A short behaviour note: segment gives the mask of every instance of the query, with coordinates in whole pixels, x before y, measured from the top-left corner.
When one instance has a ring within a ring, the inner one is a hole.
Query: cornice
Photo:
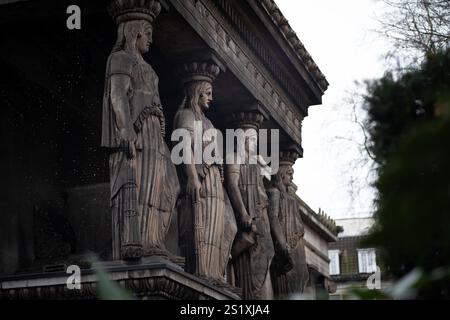
[[[313,77],[318,84],[320,88],[323,92],[327,90],[329,84],[324,75],[319,68],[300,40],[279,8],[276,4],[274,0],[257,0],[265,10],[286,40],[292,48],[297,55],[300,60],[304,63],[307,69],[313,76]]]

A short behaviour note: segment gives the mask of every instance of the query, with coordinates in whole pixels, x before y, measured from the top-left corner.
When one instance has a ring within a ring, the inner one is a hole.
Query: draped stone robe
[[[217,164],[207,164],[202,157],[203,162],[195,166],[202,190],[199,203],[196,212],[190,196],[186,192],[187,176],[180,166],[179,171],[182,190],[178,206],[179,215],[178,219],[179,227],[179,243],[182,254],[186,259],[186,271],[211,280],[216,280],[224,283],[224,276],[230,253],[233,230],[225,230],[225,221],[231,221],[226,217],[225,202],[225,196],[222,181],[221,167]],[[198,140],[197,133],[203,136],[204,132],[215,127],[203,113],[195,114],[190,108],[180,108],[175,117],[175,129],[182,128],[187,130],[191,135],[192,142]],[[201,140],[202,144],[202,153],[210,142]],[[196,131],[194,127],[196,122],[202,125],[202,130]],[[196,214],[200,215],[201,226],[196,224]],[[200,232],[200,239],[195,239],[196,232]],[[196,253],[200,255],[199,259],[196,258]],[[226,226],[231,229],[236,226]],[[201,230],[195,230],[196,226]]]
[[[164,242],[170,223],[179,191],[179,185],[176,169],[171,160],[169,150],[163,138],[165,128],[163,112],[158,91],[158,78],[152,67],[139,57],[124,51],[119,51],[111,54],[107,65],[103,111],[102,146],[110,149],[110,156],[109,160],[110,172],[113,243],[113,259],[121,259],[121,248],[124,241],[124,235],[129,231],[124,221],[127,204],[134,203],[137,210],[139,224],[138,228],[143,248],[144,254],[151,254],[159,250],[165,251]],[[111,79],[112,75],[123,75],[131,78],[131,87],[127,93],[129,111],[131,115],[132,125],[137,135],[136,147],[137,151],[136,158],[128,159],[124,151],[120,149],[120,133],[113,108],[111,104]],[[130,187],[134,183],[136,187],[134,192],[130,192]]]
[[[244,299],[273,299],[273,292],[270,275],[270,266],[274,253],[274,249],[267,210],[268,206],[268,198],[265,190],[259,164],[244,164],[228,166],[227,170],[235,170],[239,172],[239,182],[238,184],[242,199],[248,213],[251,217],[257,229],[256,243],[237,257],[234,258],[233,265],[235,271],[236,281],[236,285],[242,288]]]
[[[292,260],[293,268],[286,273],[281,273],[276,268],[272,268],[272,280],[275,296],[287,296],[291,294],[299,293],[303,292],[308,281],[309,277],[305,254],[304,241],[304,227],[300,213],[300,205],[296,198],[291,194],[283,190],[281,191],[273,187],[271,193],[276,192],[276,195],[271,195],[270,200],[279,203],[272,203],[273,207],[278,205],[278,219],[281,227],[284,240],[288,247],[289,254]],[[274,259],[274,266],[278,259],[283,259],[280,254],[276,252]]]

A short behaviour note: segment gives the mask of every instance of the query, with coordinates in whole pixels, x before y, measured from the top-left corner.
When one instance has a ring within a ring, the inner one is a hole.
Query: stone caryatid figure
[[[219,67],[213,63],[203,62],[191,62],[181,66],[179,72],[184,88],[184,99],[174,118],[174,129],[184,129],[191,139],[191,155],[180,166],[180,174],[181,194],[178,207],[179,241],[181,251],[186,260],[186,271],[218,284],[224,283],[224,276],[231,248],[224,237],[225,209],[222,169],[221,164],[207,161],[203,156],[203,151],[215,140],[206,136],[215,130],[213,125],[204,112],[209,109],[213,96],[213,82],[220,72]],[[200,150],[200,157],[194,160],[195,154]],[[199,141],[198,145],[193,145]]]
[[[147,52],[152,41],[152,23],[161,10],[160,2],[151,0],[115,0],[107,9],[118,25],[117,41],[107,61],[103,110],[102,145],[110,150],[109,158],[113,236],[113,259],[128,259],[154,255],[169,256],[164,246],[165,237],[169,227],[179,190],[179,185],[176,169],[171,160],[169,149],[164,141],[165,121],[158,90],[158,77],[150,65],[144,60],[142,55]]]
[[[293,294],[298,294],[303,292],[308,282],[309,276],[305,255],[304,240],[304,226],[301,218],[299,201],[295,197],[295,190],[293,187],[293,165],[298,155],[295,151],[281,151],[280,162],[280,168],[273,178],[267,190],[269,196],[271,216],[277,217],[274,229],[279,230],[277,235],[273,237],[275,249],[275,256],[271,268],[272,280],[275,296],[281,298],[285,298]]]
[[[226,156],[225,182],[229,197],[233,207],[239,230],[234,242],[232,252],[232,259],[236,282],[236,286],[241,287],[244,299],[273,299],[273,292],[270,275],[270,266],[274,253],[270,222],[267,209],[269,204],[263,181],[264,177],[261,170],[262,167],[258,157],[252,161],[252,155],[256,155],[257,131],[264,118],[259,112],[243,112],[230,115],[230,121],[233,127],[244,130],[245,142],[243,150],[237,146],[234,154]]]

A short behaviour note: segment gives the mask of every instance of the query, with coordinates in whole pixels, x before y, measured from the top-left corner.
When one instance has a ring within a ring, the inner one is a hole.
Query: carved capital
[[[178,67],[177,72],[183,84],[184,85],[190,82],[197,81],[204,81],[208,82],[212,84],[220,73],[220,67],[214,63],[206,61],[198,61],[200,62],[193,61],[195,62],[190,62],[182,64]]]
[[[300,156],[301,155],[299,150],[297,150],[294,148],[287,148],[289,149],[284,149],[280,150],[280,163],[281,167],[283,165],[293,166],[295,162]]]
[[[113,0],[107,8],[108,12],[117,24],[128,21],[137,20],[145,20],[152,24],[155,19],[161,11],[161,3],[156,0]]]
[[[239,128],[244,129],[248,129],[252,128],[258,130],[264,120],[264,115],[257,111],[245,111],[241,112],[237,112],[226,115],[226,121],[230,127],[235,129]]]

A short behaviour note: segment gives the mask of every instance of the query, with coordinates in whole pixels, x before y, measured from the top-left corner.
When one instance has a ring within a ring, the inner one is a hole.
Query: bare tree
[[[450,0],[381,0],[386,6],[383,15],[379,17],[380,27],[375,31],[391,40],[396,50],[385,53],[386,63],[390,63],[390,72],[396,76],[400,76],[411,67],[422,61],[427,54],[433,54],[450,46]],[[347,153],[350,149],[357,151],[354,158],[348,161],[346,168],[342,170],[342,175],[347,178],[349,194],[353,200],[357,199],[362,192],[372,190],[376,194],[376,190],[371,185],[376,179],[379,165],[371,149],[371,143],[369,129],[371,124],[368,120],[368,114],[364,107],[365,101],[364,97],[367,93],[367,83],[355,83],[355,87],[350,90],[342,102],[347,108],[346,118],[351,124],[352,132],[348,132],[344,135],[334,137]]]
[[[386,3],[388,10],[380,20],[382,27],[380,32],[392,40],[395,46],[403,55],[407,52],[415,51],[419,58],[429,54],[433,54],[438,51],[449,47],[450,43],[450,0],[382,0]]]

